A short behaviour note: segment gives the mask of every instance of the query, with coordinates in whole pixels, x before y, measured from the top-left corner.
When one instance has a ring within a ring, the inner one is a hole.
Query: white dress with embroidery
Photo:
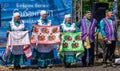
[[[61,26],[64,32],[72,32],[76,30],[75,25],[75,23],[72,24],[71,27],[68,27],[63,23],[62,22]]]
[[[12,54],[17,55],[24,54],[23,48],[23,44],[22,46],[11,46],[10,51],[11,49]],[[19,26],[15,26],[14,22],[11,21],[10,24],[11,30],[14,31],[23,31],[24,29],[24,21],[21,22]]]

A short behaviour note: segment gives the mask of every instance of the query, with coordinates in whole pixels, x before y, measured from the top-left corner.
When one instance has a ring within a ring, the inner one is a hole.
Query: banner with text
[[[9,25],[9,21],[11,21],[13,13],[13,12],[18,11],[19,11],[21,15],[21,19],[25,21],[26,28],[30,30],[32,29],[32,26],[31,25],[37,22],[37,21],[40,17],[40,11],[42,10],[46,10],[48,15],[48,17],[47,18],[52,20],[52,25],[57,25],[61,23],[62,23],[63,19],[65,14],[68,13],[72,14],[72,0],[56,0],[58,1],[54,0],[0,0],[1,10],[1,27],[8,27]]]

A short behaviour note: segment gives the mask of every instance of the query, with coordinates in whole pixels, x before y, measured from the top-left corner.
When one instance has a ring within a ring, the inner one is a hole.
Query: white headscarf
[[[40,16],[41,16],[39,20],[38,19],[38,24],[41,25],[42,25],[41,21],[42,19],[42,15],[46,14],[48,13],[44,10],[41,10],[40,12]],[[51,20],[48,20],[48,24],[50,27],[51,23]]]
[[[77,28],[75,28],[75,23],[72,23],[71,27],[66,27],[65,24],[65,20],[66,18],[70,18],[72,16],[70,14],[66,14],[64,17],[64,20],[62,24],[61,25],[64,31],[69,31],[67,30],[72,31],[73,31]]]
[[[70,14],[66,14],[64,17],[64,19],[63,23],[65,23],[65,19],[68,18],[72,17],[71,16]]]
[[[14,14],[13,12],[12,21],[14,21],[14,17],[20,16],[20,13],[19,12],[15,12]]]
[[[25,28],[24,23],[24,21],[21,21],[19,26],[17,27],[15,26],[14,21],[14,17],[20,16],[20,13],[19,12],[15,12],[14,14],[13,12],[12,21],[10,23],[11,29],[15,31],[21,31]]]
[[[40,13],[40,15],[46,14],[48,13],[44,10],[41,10]]]
[[[40,16],[44,15],[42,14],[46,14],[48,13],[44,10],[41,10],[40,12]],[[42,18],[43,17],[40,17],[40,21]]]
[[[70,14],[66,14],[64,17],[64,19],[71,17],[71,15]]]

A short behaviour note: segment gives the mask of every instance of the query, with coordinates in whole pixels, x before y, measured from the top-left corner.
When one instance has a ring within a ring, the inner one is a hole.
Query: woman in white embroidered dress
[[[8,54],[7,61],[7,63],[11,63],[14,64],[14,68],[17,69],[21,68],[20,67],[20,65],[24,64],[26,60],[26,58],[24,54],[23,47],[24,46],[11,46],[10,50]],[[9,31],[21,31],[25,30],[24,21],[20,21],[20,13],[19,12],[15,12],[12,17],[12,21],[10,21],[10,25],[8,33],[9,35]]]
[[[64,20],[62,24],[61,25],[60,31],[63,32],[79,32],[80,30],[76,27],[75,23],[71,23],[71,18],[70,14],[66,14],[64,17]],[[71,63],[77,62],[76,61],[76,56],[75,58],[76,54],[77,53],[71,52],[66,52],[63,54],[62,55],[63,58],[64,56],[63,61],[65,65],[65,67],[70,67]],[[61,56],[61,55],[60,54],[60,56]]]
[[[34,49],[33,54],[33,58],[32,62],[33,64],[37,64],[38,66],[42,68],[47,68],[45,67],[50,66],[54,64],[54,54],[53,49],[55,46],[55,44],[48,44],[50,45],[46,44],[44,45],[42,44],[38,44],[36,49]],[[41,26],[51,26],[51,20],[48,20],[47,18],[47,14],[45,10],[42,10],[40,13],[41,17],[38,21],[38,23],[37,24]]]

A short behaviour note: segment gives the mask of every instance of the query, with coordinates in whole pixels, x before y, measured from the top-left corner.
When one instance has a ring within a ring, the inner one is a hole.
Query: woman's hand
[[[11,31],[7,31],[7,34],[11,33],[9,32]]]

